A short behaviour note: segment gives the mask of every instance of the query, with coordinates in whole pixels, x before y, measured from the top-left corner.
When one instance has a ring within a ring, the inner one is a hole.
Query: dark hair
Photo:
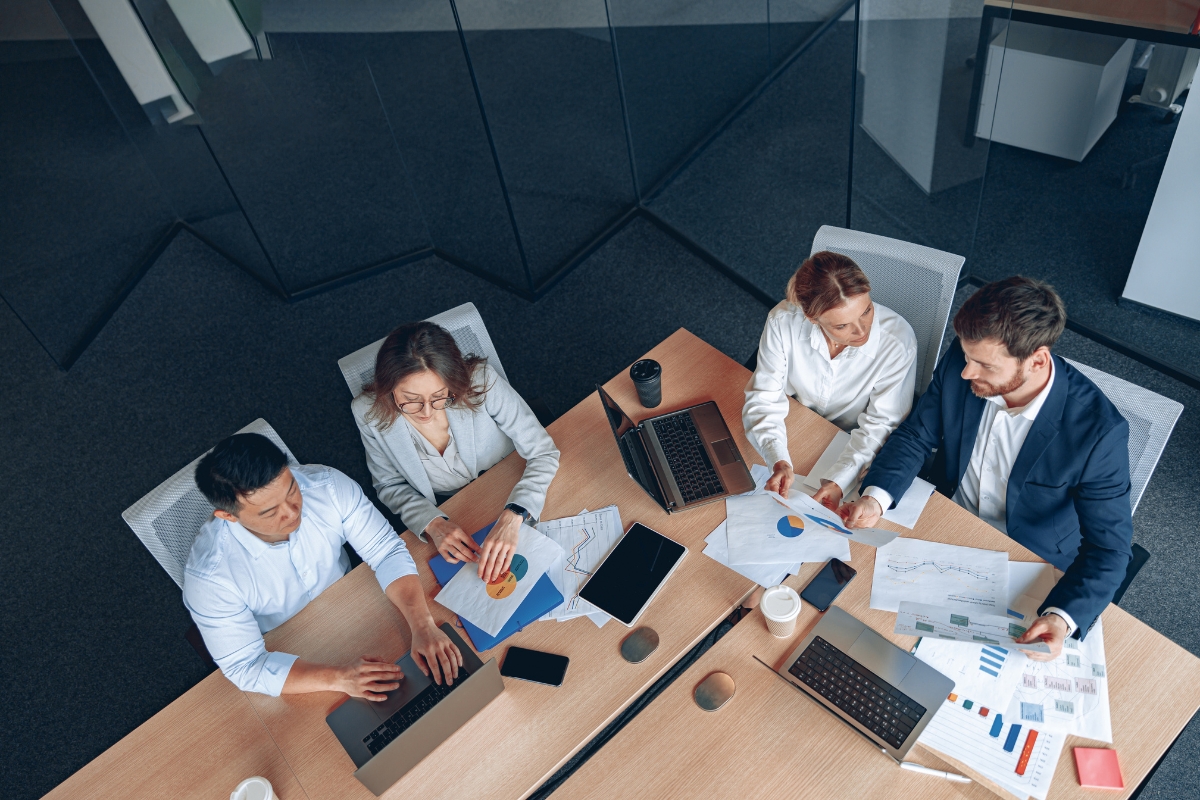
[[[218,509],[236,515],[240,506],[240,498],[261,489],[276,479],[287,465],[287,457],[268,437],[254,433],[234,434],[222,441],[200,460],[195,472],[195,481],[202,494]]]
[[[841,305],[852,297],[870,292],[870,282],[859,266],[847,256],[829,251],[822,251],[813,254],[802,263],[787,285],[786,296],[789,301],[801,308],[807,318],[815,319],[827,311]]]
[[[1022,362],[1042,346],[1049,348],[1056,343],[1065,328],[1066,318],[1065,306],[1054,288],[1046,282],[1021,276],[1014,276],[984,285],[970,297],[954,317],[953,327],[960,339],[972,342],[995,339],[1003,343],[1011,356]]]
[[[382,344],[376,358],[374,378],[365,386],[363,391],[374,396],[373,404],[366,417],[378,422],[381,429],[386,429],[392,425],[400,412],[394,397],[394,390],[399,383],[410,376],[428,370],[433,372],[444,381],[454,404],[474,410],[481,404],[489,387],[474,384],[477,370],[486,363],[486,358],[472,354],[464,356],[452,336],[444,329],[432,322],[423,321],[403,324],[390,333]]]

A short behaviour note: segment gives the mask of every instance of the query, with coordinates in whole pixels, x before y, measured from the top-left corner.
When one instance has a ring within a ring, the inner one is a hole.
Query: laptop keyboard
[[[685,502],[692,502],[719,494],[723,492],[718,473],[712,464],[689,413],[682,413],[653,420],[652,424],[676,483]]]
[[[376,754],[406,730],[462,683],[458,679],[452,686],[440,685],[432,683],[363,739],[372,756]],[[459,676],[461,680],[466,677],[465,672],[460,667]]]
[[[817,635],[787,671],[860,723],[894,748],[900,748],[926,711],[926,709]]]

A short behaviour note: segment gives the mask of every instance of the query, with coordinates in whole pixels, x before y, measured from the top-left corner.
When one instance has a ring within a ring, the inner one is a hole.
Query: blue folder
[[[546,613],[564,602],[564,598],[547,575],[543,574],[513,615],[496,636],[491,636],[460,616],[459,621],[477,651],[488,650],[541,617]],[[429,561],[430,568],[440,585],[444,587],[463,566],[475,566],[464,562],[449,564],[439,553]],[[491,528],[491,523],[471,537],[481,545]]]

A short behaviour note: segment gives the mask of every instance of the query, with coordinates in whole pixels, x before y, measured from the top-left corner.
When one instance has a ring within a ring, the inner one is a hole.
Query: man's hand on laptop
[[[794,481],[794,472],[792,466],[787,462],[782,460],[775,463],[772,474],[765,485],[766,491],[778,493],[782,498],[787,499],[791,487]]]
[[[434,683],[452,685],[458,676],[459,667],[464,664],[461,652],[445,633],[439,629],[431,618],[424,623],[413,627],[413,637],[411,651],[414,661],[424,674],[433,678]]]
[[[866,495],[851,503],[845,504],[838,508],[838,513],[848,528],[868,528],[875,527],[879,522],[882,516],[883,510],[878,500]]]
[[[403,677],[403,672],[399,665],[380,657],[367,655],[336,669],[335,688],[352,696],[378,702],[386,699],[386,693],[398,688]]]

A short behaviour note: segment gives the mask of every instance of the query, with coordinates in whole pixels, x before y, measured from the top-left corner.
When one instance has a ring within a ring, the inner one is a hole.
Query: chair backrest
[[[464,355],[474,355],[486,357],[489,364],[507,381],[507,377],[480,314],[473,303],[468,302],[427,319],[447,330],[455,340]],[[352,395],[356,398],[362,391],[363,387],[373,379],[376,357],[384,337],[340,359],[338,363]]]
[[[185,567],[192,545],[202,526],[211,518],[214,508],[200,492],[194,480],[195,468],[206,451],[123,512],[122,516],[129,526],[175,582],[182,588]],[[261,418],[240,429],[237,433],[259,433],[270,439],[283,450],[291,466],[297,466],[298,462],[271,426]]]
[[[828,250],[850,257],[862,268],[870,281],[872,298],[904,317],[912,327],[917,341],[917,394],[923,393],[930,381],[938,358],[959,275],[965,261],[964,257],[922,246],[873,234],[825,225],[821,227],[814,238],[812,253]]]
[[[1184,406],[1178,402],[1084,364],[1064,359],[1094,382],[1126,419],[1129,425],[1129,447],[1131,494],[1131,512],[1135,511]]]

